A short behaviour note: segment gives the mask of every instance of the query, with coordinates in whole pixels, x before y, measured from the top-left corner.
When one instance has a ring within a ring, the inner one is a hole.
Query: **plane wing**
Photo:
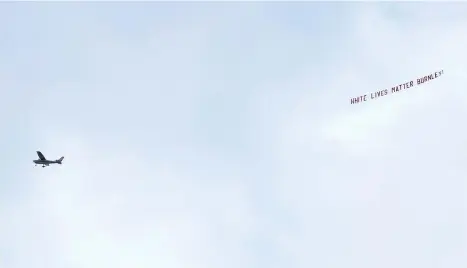
[[[37,154],[40,160],[46,160],[46,159],[43,154],[39,151],[37,151]]]

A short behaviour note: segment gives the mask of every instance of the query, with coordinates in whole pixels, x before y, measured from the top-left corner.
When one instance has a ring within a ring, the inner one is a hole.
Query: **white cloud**
[[[466,99],[463,88],[466,39],[462,33],[465,20],[456,16],[430,19],[419,14],[414,19],[402,15],[404,24],[389,15],[410,13],[412,9],[392,8],[394,13],[363,5],[357,6],[345,24],[349,32],[337,36],[328,31],[306,33],[306,29],[290,30],[275,18],[286,15],[256,6],[252,9],[231,11],[202,8],[189,12],[174,26],[169,19],[152,27],[147,25],[130,39],[111,21],[101,22],[90,13],[85,26],[80,27],[78,17],[59,16],[49,10],[48,16],[61,18],[61,24],[49,29],[49,35],[59,32],[56,42],[40,43],[29,53],[42,60],[55,55],[28,81],[20,79],[30,67],[24,64],[25,56],[11,59],[20,63],[5,76],[18,88],[36,87],[30,98],[20,106],[33,103],[25,113],[30,141],[18,149],[33,154],[38,148],[51,158],[65,157],[64,166],[31,169],[11,178],[5,174],[5,182],[22,184],[18,199],[2,198],[0,228],[0,265],[10,268],[37,267],[266,267],[461,267],[465,262],[465,211],[463,154],[465,129],[461,123]],[[441,68],[445,70],[443,77],[409,90],[357,105],[348,104],[351,97],[390,87]],[[335,21],[317,20],[312,22],[333,29]],[[328,51],[321,51],[316,36],[327,45]],[[430,8],[433,15],[451,10]],[[72,24],[72,34],[65,31]]]
[[[457,44],[465,42],[459,22],[433,20],[406,27],[393,23],[375,8],[361,12],[355,22],[355,37],[341,47],[350,54],[343,62],[337,62],[333,81],[324,81],[320,86],[326,93],[304,93],[297,103],[297,109],[288,116],[281,128],[286,130],[281,140],[282,178],[278,185],[282,190],[282,197],[302,229],[286,232],[293,235],[284,241],[284,248],[294,253],[295,267],[325,266],[386,267],[443,267],[448,264],[461,267],[467,257],[462,251],[465,239],[465,199],[460,189],[465,189],[463,179],[465,172],[454,145],[463,147],[462,134],[465,130],[454,117],[467,112],[461,106],[462,100],[453,98],[462,86],[464,68],[458,61],[467,55]],[[438,79],[400,93],[356,105],[349,105],[348,100],[352,97],[390,87],[443,68],[446,73]],[[344,91],[351,86],[352,92]]]

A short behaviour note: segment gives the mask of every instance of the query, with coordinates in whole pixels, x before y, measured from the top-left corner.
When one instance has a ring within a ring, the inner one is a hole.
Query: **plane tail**
[[[62,164],[62,162],[64,158],[63,155],[61,158],[57,160],[58,165],[59,164]]]

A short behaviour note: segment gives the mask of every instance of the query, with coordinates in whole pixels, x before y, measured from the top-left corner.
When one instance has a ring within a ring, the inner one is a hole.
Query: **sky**
[[[2,150],[0,174],[0,266],[6,268],[153,268],[285,268],[364,268],[465,267],[467,261],[466,174],[467,129],[462,122],[466,114],[467,3],[324,3],[209,2],[199,3],[0,3],[0,142]],[[350,105],[350,98],[385,89],[444,69],[442,76],[423,85],[356,105]],[[65,156],[63,164],[42,168],[31,163],[39,149],[49,160]]]

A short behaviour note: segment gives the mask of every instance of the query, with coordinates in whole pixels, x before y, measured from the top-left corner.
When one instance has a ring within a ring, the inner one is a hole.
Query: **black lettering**
[[[414,86],[413,85],[413,81],[410,81],[410,87]]]
[[[399,92],[399,88],[396,86],[397,87],[392,87],[392,93]]]

